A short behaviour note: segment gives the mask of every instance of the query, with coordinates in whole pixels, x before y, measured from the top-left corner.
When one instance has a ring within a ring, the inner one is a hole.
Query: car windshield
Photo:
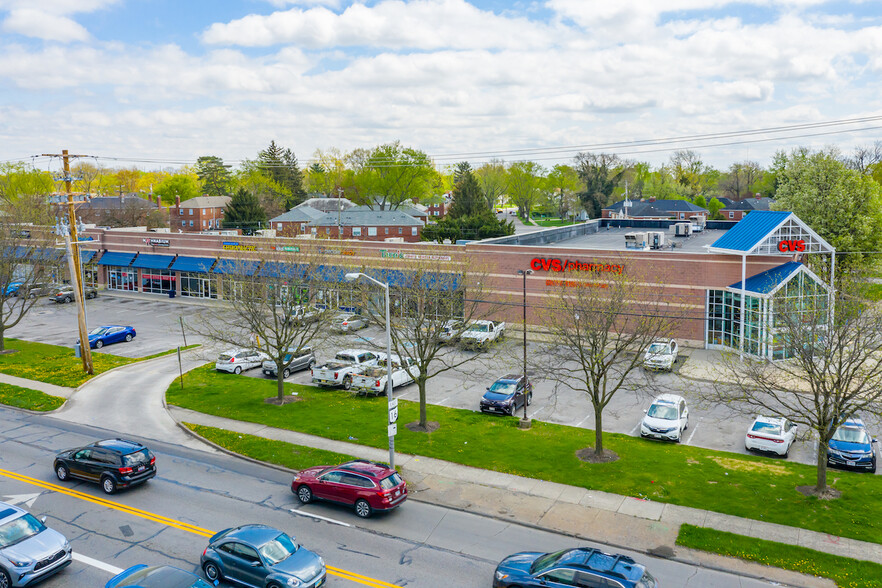
[[[399,474],[394,473],[389,476],[385,478],[380,481],[380,486],[382,490],[387,490],[395,487],[402,483],[402,479]]]
[[[234,358],[233,357],[233,356],[229,354],[221,354],[218,359],[220,361],[228,361]]]
[[[850,426],[842,426],[837,429],[832,438],[832,440],[860,444],[869,444],[870,442],[866,431],[861,428]]]
[[[37,519],[30,514],[25,514],[23,516],[8,522],[0,526],[0,549],[14,545],[31,537],[45,530],[45,526]]]
[[[336,360],[343,362],[355,363],[356,359],[353,355],[341,353],[338,353],[335,357]]]
[[[278,537],[262,546],[259,551],[262,556],[270,565],[274,565],[284,560],[297,551],[298,545],[286,534],[282,533]]]
[[[105,334],[108,330],[108,327],[98,327],[89,332],[90,335],[101,335]]]
[[[530,569],[531,574],[538,574],[552,567],[558,560],[563,555],[568,551],[564,550],[559,552],[549,553],[541,556],[534,561]]]
[[[654,403],[650,408],[647,414],[651,417],[666,420],[676,420],[678,417],[678,412],[675,406],[668,404]]]
[[[780,424],[767,422],[758,421],[754,423],[754,424],[751,430],[754,432],[769,434],[774,435],[781,435],[781,428]]]
[[[488,332],[489,328],[490,327],[486,324],[474,324],[469,327],[469,331],[478,332]]]
[[[654,343],[649,346],[648,353],[653,354],[664,354],[668,352],[667,345],[662,343]]]
[[[496,393],[509,395],[514,394],[516,389],[517,383],[510,381],[496,381],[491,387],[489,391]]]

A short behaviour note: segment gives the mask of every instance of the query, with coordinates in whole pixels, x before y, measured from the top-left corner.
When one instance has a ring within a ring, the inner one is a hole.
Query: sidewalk
[[[68,398],[72,395],[75,389],[18,377],[0,373],[0,383],[4,383],[24,388],[28,388],[33,390],[37,390],[53,396]]]
[[[835,586],[834,582],[739,560],[682,548],[675,545],[680,524],[686,523],[809,548],[856,559],[882,562],[882,545],[857,541],[791,527],[720,514],[709,511],[638,499],[470,467],[435,459],[396,453],[396,462],[409,484],[412,499],[558,532],[581,539],[711,568],[731,571],[790,586],[819,587]],[[341,453],[364,459],[388,462],[388,451],[205,414],[170,406],[169,412],[175,421],[193,423]]]

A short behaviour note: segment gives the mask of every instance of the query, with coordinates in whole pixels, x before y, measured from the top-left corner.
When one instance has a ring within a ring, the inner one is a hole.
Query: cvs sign
[[[779,251],[784,253],[793,252],[805,252],[805,240],[782,240],[778,243],[777,247]]]

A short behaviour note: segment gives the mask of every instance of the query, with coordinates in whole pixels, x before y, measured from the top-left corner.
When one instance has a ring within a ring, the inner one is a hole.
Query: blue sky
[[[820,137],[815,130],[768,133],[747,138],[692,141],[681,139],[639,149],[628,142],[811,124],[882,115],[882,2],[801,0],[552,0],[511,3],[498,0],[377,0],[369,2],[338,0],[0,0],[0,162],[65,148],[102,157],[106,166],[120,165],[111,158],[137,162],[143,168],[174,166],[213,153],[233,163],[254,156],[272,140],[293,149],[303,163],[319,150],[367,148],[397,140],[431,154],[438,162],[534,159],[547,166],[570,159],[580,150],[608,151],[660,165],[678,148],[695,148],[706,162],[721,167],[750,158],[766,166],[777,149],[834,145],[845,151],[882,139],[882,120],[833,125]]]

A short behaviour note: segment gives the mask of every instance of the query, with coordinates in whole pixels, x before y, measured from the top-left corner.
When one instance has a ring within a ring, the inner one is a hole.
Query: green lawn
[[[552,218],[548,218],[546,219],[533,219],[533,222],[537,225],[545,227],[570,226],[569,225],[577,224],[577,223],[568,219]]]
[[[36,411],[49,411],[57,409],[65,402],[65,398],[49,395],[37,390],[15,386],[10,384],[0,383],[0,404]]]
[[[264,462],[271,463],[292,469],[298,470],[317,465],[336,465],[352,460],[353,456],[346,455],[321,449],[317,449],[240,433],[233,432],[222,429],[188,423],[184,423],[187,427],[203,437],[226,449]]]
[[[882,565],[872,562],[847,558],[802,547],[779,543],[686,524],[682,524],[676,544],[686,547],[757,562],[766,565],[831,579],[841,588],[882,588]]]
[[[19,352],[0,355],[0,373],[62,386],[75,388],[93,377],[83,371],[81,358],[75,358],[73,348],[7,338],[4,345],[7,350],[15,349]],[[116,367],[136,362],[141,360],[115,356],[102,353],[97,353],[93,350],[92,355],[94,375],[96,375]]]
[[[801,495],[794,487],[815,483],[815,469],[808,465],[658,442],[614,434],[604,435],[606,447],[616,452],[622,459],[608,464],[587,464],[576,458],[575,452],[594,443],[593,431],[536,421],[529,431],[517,429],[517,419],[496,417],[471,411],[434,406],[428,407],[430,420],[440,421],[441,429],[431,434],[412,433],[404,425],[418,419],[418,403],[400,400],[397,450],[467,465],[625,495],[698,508],[864,540],[882,543],[882,479],[878,476],[831,470],[829,480],[844,496],[836,501],[821,501]],[[177,382],[166,391],[169,404],[219,416],[269,425],[340,440],[348,440],[378,448],[387,448],[385,398],[357,398],[344,391],[286,384],[287,392],[297,392],[302,401],[280,407],[264,403],[264,398],[275,396],[275,381],[221,374],[206,366],[186,374],[183,391]]]

